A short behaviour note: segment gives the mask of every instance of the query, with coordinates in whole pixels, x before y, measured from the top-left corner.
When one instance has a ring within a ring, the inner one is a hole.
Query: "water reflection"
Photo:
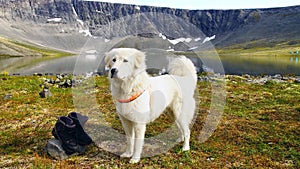
[[[226,74],[250,74],[255,75],[268,74],[272,75],[277,74],[291,74],[300,75],[300,70],[299,57],[287,57],[265,56],[220,56]],[[66,57],[40,63],[34,66],[17,70],[12,71],[9,73],[19,73],[22,75],[26,75],[36,73],[73,73],[78,56],[72,56],[70,57]],[[84,65],[77,73],[81,73],[90,72],[100,71],[104,69],[103,65],[99,65],[100,60],[99,59],[100,54],[95,51],[86,52],[85,57],[79,57],[78,61]],[[167,59],[168,52],[158,54],[152,51],[147,58],[147,62],[148,68],[167,68],[168,57]],[[15,63],[21,59],[19,58],[9,58],[0,60],[0,70],[6,70],[7,66]],[[213,64],[215,59],[207,57],[201,59],[206,59],[207,63],[209,61]],[[160,63],[157,62],[157,57],[160,57]],[[166,57],[166,60],[162,59],[162,57]],[[197,63],[197,60],[192,62]]]
[[[293,58],[295,57],[290,57],[290,62],[295,62],[297,65],[299,61],[299,58],[297,57]]]
[[[266,56],[221,56],[221,60],[223,64],[226,74],[250,74],[255,75],[268,74],[272,75],[277,74],[291,74],[300,75],[300,68],[299,59],[298,57],[294,57],[288,58],[288,57]]]
[[[20,57],[10,57],[6,58],[0,58],[0,71],[9,69],[10,67],[11,66],[15,64],[17,62],[23,58]]]

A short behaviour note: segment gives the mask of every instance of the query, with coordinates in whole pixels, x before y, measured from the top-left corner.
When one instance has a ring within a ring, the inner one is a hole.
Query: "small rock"
[[[72,86],[72,81],[68,79],[67,78],[66,82],[69,88],[70,87]]]
[[[289,77],[284,76],[282,79],[282,80],[287,81],[289,80]]]
[[[280,83],[285,82],[283,80],[279,79],[272,79],[273,82]]]
[[[32,75],[37,76],[43,76],[43,74],[41,73],[35,73]]]
[[[51,77],[51,79],[49,79],[49,83],[51,84],[55,84],[55,79],[54,81]]]
[[[13,96],[10,94],[8,94],[2,97],[4,98],[1,99],[5,100],[9,100],[12,99]]]
[[[44,88],[39,94],[41,98],[51,97],[52,95],[52,94],[48,88]]]
[[[69,157],[65,152],[62,146],[62,143],[58,140],[54,138],[52,139],[47,142],[46,149],[49,155],[54,158],[58,160],[62,160],[67,158]]]
[[[244,74],[243,77],[247,79],[250,79],[252,77],[248,74]]]
[[[253,80],[253,83],[259,84],[263,84],[261,85],[265,84],[271,80],[271,77],[267,76],[266,76]]]
[[[62,81],[64,82],[59,83],[59,87],[64,88],[72,87],[71,81],[68,79],[66,80]]]
[[[211,157],[207,158],[207,161],[214,161],[215,159]]]
[[[58,77],[55,81],[56,84],[61,83],[61,79],[59,78]]]
[[[55,74],[53,73],[46,73],[45,75],[49,76],[53,76]]]
[[[57,79],[58,79],[62,80],[64,77],[64,75],[58,74],[60,75],[56,75]]]
[[[277,74],[272,77],[275,79],[282,80],[282,76],[279,74]]]
[[[246,82],[251,83],[253,82],[253,79],[249,78],[246,80]]]

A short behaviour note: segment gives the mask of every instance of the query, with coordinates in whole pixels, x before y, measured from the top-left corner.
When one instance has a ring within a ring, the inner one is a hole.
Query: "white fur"
[[[138,50],[130,48],[116,48],[107,53],[105,59],[106,65],[109,69],[109,77],[111,85],[111,90],[113,98],[116,100],[116,108],[127,137],[127,149],[120,157],[131,157],[130,163],[137,163],[140,159],[144,142],[144,137],[146,129],[146,124],[158,118],[163,111],[169,106],[173,111],[176,123],[182,133],[183,151],[186,151],[190,149],[189,143],[190,135],[189,125],[193,119],[195,108],[194,91],[196,87],[197,78],[195,68],[192,62],[184,56],[176,57],[169,65],[168,70],[170,74],[156,77],[151,77],[146,73],[145,54]],[[133,95],[141,92],[144,91],[143,94],[133,101],[128,103],[120,103],[118,100],[128,99]],[[117,70],[117,73],[112,74],[111,69]]]

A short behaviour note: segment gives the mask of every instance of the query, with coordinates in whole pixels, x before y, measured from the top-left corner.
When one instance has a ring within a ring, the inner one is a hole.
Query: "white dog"
[[[144,142],[144,137],[146,128],[146,124],[154,120],[168,107],[172,109],[174,114],[175,120],[182,134],[183,147],[183,151],[188,151],[190,148],[189,144],[190,134],[189,124],[190,124],[193,118],[195,110],[195,101],[193,96],[197,81],[197,77],[195,68],[192,62],[184,56],[177,57],[170,62],[168,70],[169,74],[155,77],[151,77],[146,73],[145,54],[138,50],[130,48],[118,48],[106,53],[105,62],[108,69],[109,67],[109,73],[108,73],[111,85],[111,89],[112,95],[116,102],[116,108],[126,134],[127,140],[127,146],[126,151],[120,157],[131,157],[130,163],[137,163],[140,159]]]

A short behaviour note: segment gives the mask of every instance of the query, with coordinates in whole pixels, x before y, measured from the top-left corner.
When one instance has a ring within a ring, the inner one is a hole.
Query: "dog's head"
[[[116,48],[114,49],[113,49],[107,53],[106,52],[105,60],[106,66],[109,70],[108,74],[110,78],[117,78],[122,80],[128,78],[126,77],[130,77],[134,76],[141,71],[145,70],[146,69],[145,60],[145,54],[142,52],[136,49],[130,48]]]

